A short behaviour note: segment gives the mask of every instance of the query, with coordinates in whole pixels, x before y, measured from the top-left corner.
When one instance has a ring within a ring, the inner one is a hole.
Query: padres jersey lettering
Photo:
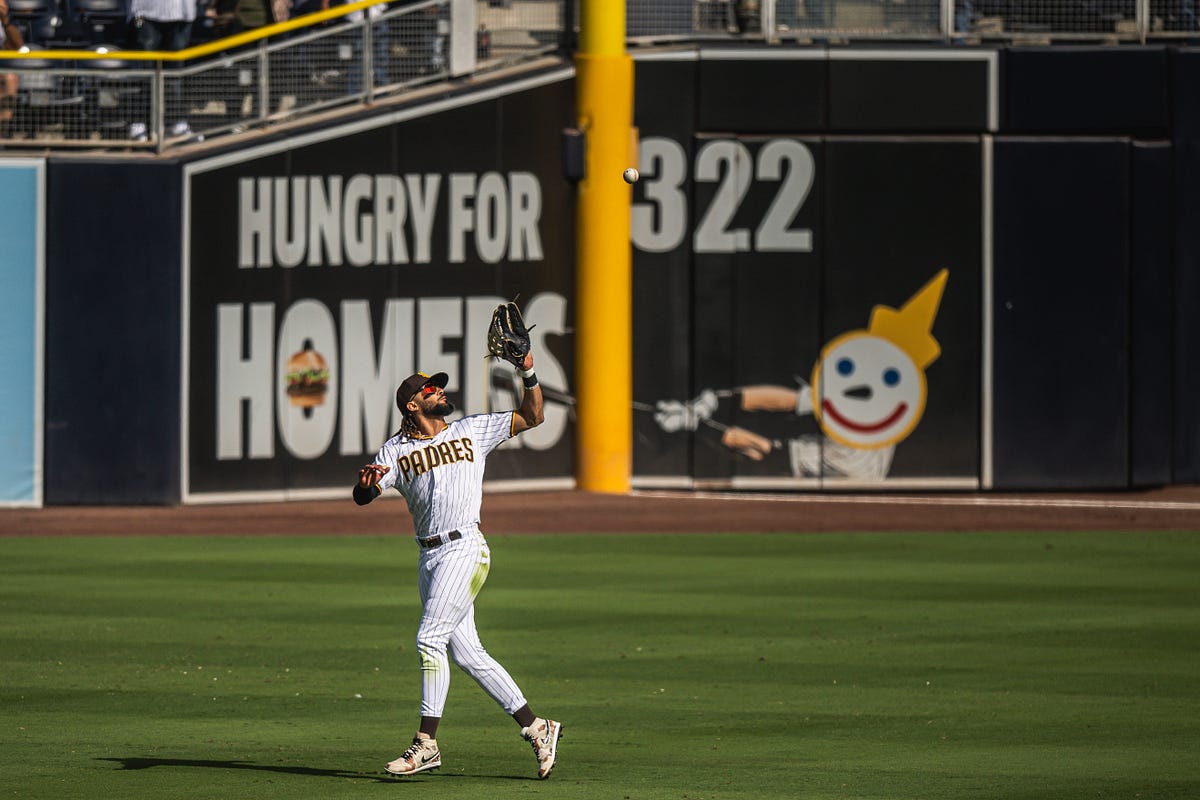
[[[453,464],[464,459],[473,462],[475,457],[472,443],[469,438],[462,438],[429,446],[399,458],[396,465],[401,474],[398,480],[408,482],[421,473],[439,466]]]
[[[513,411],[469,416],[452,422],[436,436],[423,438],[400,433],[385,442],[373,461],[392,468],[380,481],[380,489],[394,488],[405,497],[414,522],[417,537],[422,538],[453,530],[469,529],[478,526],[482,499],[482,481],[486,455],[512,436]]]

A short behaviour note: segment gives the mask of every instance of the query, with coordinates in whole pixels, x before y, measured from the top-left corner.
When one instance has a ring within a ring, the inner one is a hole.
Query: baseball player
[[[450,675],[447,653],[521,726],[521,734],[531,745],[538,761],[537,778],[546,779],[554,768],[562,724],[535,715],[510,674],[485,651],[475,627],[474,600],[489,573],[490,551],[479,526],[486,455],[507,439],[543,422],[543,396],[533,369],[533,354],[526,352],[521,363],[524,388],[521,406],[515,411],[467,416],[448,424],[444,418],[455,409],[444,393],[448,374],[413,374],[401,383],[395,399],[404,416],[401,430],[384,443],[372,463],[362,468],[352,494],[359,505],[366,505],[390,487],[403,494],[413,519],[419,551],[419,592],[423,607],[416,640],[421,672],[421,720],[411,746],[386,766],[387,772],[405,777],[442,765],[436,735],[448,693]]]

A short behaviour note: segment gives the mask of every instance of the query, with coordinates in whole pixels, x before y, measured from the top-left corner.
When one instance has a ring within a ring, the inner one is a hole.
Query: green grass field
[[[493,571],[476,607],[483,641],[517,678],[535,709],[566,724],[559,765],[550,781],[535,782],[533,755],[512,721],[457,669],[440,735],[444,767],[405,781],[383,777],[381,766],[407,746],[417,712],[415,549],[404,538],[0,538],[0,798],[445,798],[728,799],[739,798],[1198,798],[1200,787],[1200,533],[1017,533],[492,537]]]

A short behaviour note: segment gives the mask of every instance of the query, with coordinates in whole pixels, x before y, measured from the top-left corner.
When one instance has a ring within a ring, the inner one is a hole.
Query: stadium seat
[[[125,45],[128,37],[129,0],[67,0],[71,24],[78,29],[82,38],[92,45]]]
[[[14,19],[26,19],[43,16],[58,10],[57,0],[9,0],[8,4],[10,17]]]
[[[14,25],[20,30],[25,42],[29,44],[50,45],[56,40],[63,24],[63,16],[61,12],[60,0],[8,0],[9,16]]]

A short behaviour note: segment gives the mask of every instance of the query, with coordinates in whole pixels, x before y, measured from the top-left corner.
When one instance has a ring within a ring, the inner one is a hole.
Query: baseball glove
[[[524,369],[524,360],[532,348],[529,333],[531,327],[526,327],[519,309],[513,301],[499,305],[495,309],[488,333],[488,348],[490,356],[508,361],[518,369]]]

